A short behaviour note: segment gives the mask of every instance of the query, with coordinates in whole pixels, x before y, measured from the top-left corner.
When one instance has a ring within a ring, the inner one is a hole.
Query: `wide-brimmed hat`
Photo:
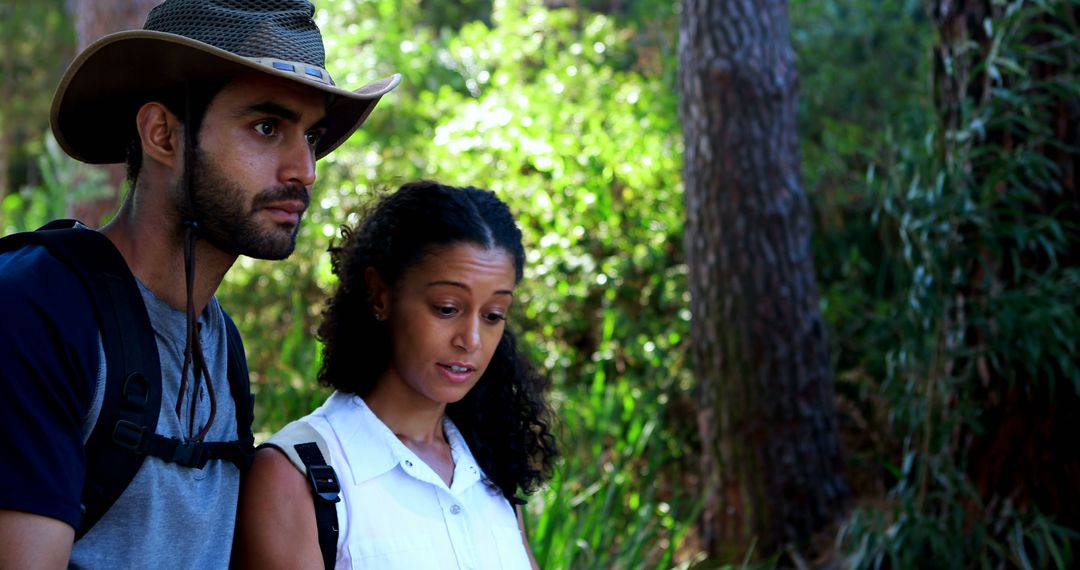
[[[398,73],[352,91],[337,87],[325,68],[325,57],[321,34],[313,19],[314,6],[306,0],[168,0],[151,10],[143,29],[109,34],[86,48],[71,64],[56,90],[50,116],[52,129],[61,147],[75,159],[96,164],[124,162],[135,113],[150,92],[181,83],[232,77],[253,71],[297,82],[330,94],[325,129],[315,153],[320,159],[344,142],[364,121],[380,99],[401,82]]]

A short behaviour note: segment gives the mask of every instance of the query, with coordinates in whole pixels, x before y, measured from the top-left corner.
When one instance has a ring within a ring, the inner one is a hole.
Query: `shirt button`
[[[410,461],[412,460],[407,460],[404,462],[406,466],[411,468],[413,465],[414,464]]]
[[[451,506],[450,511],[451,514],[456,515],[460,514],[462,510],[460,506],[455,504]]]

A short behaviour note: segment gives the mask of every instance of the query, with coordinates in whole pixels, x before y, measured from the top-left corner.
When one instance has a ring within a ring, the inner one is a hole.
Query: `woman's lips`
[[[441,372],[446,378],[452,382],[459,383],[467,381],[472,376],[476,369],[471,364],[456,362],[440,363],[438,365]]]

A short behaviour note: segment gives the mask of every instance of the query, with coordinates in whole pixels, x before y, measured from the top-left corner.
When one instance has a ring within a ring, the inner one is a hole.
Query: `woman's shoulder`
[[[335,391],[322,405],[307,416],[300,419],[325,436],[345,442],[361,436],[366,442],[380,439],[386,435],[383,431],[385,427],[368,407],[362,398],[358,395]]]
[[[365,407],[361,398],[355,395],[334,391],[317,408],[306,415],[294,420],[273,434],[268,441],[269,443],[299,434],[303,435],[313,431],[325,438],[333,438],[335,431],[348,430],[355,422],[356,417]]]
[[[257,452],[241,489],[238,510],[237,541],[234,555],[242,568],[279,567],[300,567],[311,561],[320,559],[312,496],[305,477],[279,449],[263,448]],[[265,523],[274,520],[274,525]]]

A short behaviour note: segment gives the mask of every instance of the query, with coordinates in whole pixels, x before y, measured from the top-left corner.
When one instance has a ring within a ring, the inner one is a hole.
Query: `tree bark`
[[[69,8],[75,17],[75,28],[79,52],[95,41],[108,34],[124,30],[142,28],[149,11],[162,0],[69,0]],[[69,202],[68,208],[70,217],[81,221],[91,227],[99,227],[116,208],[125,183],[126,171],[123,164],[101,166],[108,174],[109,192],[106,196],[86,199],[76,199]],[[117,128],[127,128],[118,124]]]
[[[711,555],[731,557],[756,544],[756,552],[767,555],[785,547],[801,551],[808,539],[843,516],[850,500],[838,435],[827,335],[820,311],[811,247],[808,202],[801,185],[797,135],[797,76],[790,42],[786,2],[778,0],[684,0],[680,18],[679,69],[680,109],[685,141],[684,174],[687,222],[685,239],[692,313],[692,353],[700,398],[699,426],[702,440],[702,470],[706,493],[701,535]]]

